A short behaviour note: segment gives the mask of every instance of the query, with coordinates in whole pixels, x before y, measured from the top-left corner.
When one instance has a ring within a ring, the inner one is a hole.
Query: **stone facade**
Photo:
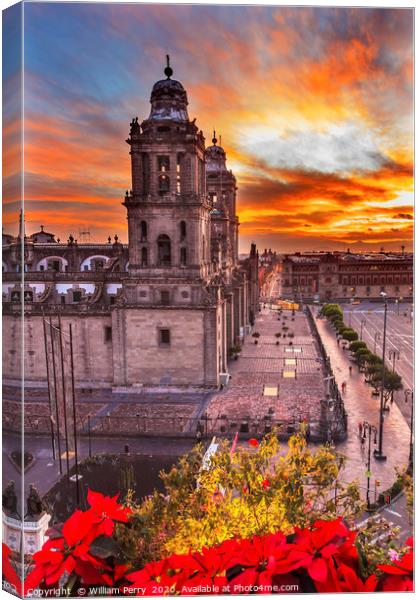
[[[181,83],[171,79],[172,70],[167,66],[166,78],[156,83],[152,90],[150,116],[141,123],[136,118],[131,121],[127,142],[130,146],[132,186],[123,199],[128,221],[128,244],[122,244],[117,237],[105,244],[78,243],[71,235],[65,244],[43,229],[29,236],[25,235],[22,216],[18,236],[3,235],[3,376],[6,382],[18,382],[22,375],[19,348],[19,339],[23,305],[25,346],[24,374],[27,385],[45,386],[47,377],[43,332],[43,318],[55,325],[59,315],[65,332],[71,323],[73,329],[76,386],[111,387],[119,391],[139,387],[193,387],[216,388],[227,379],[229,350],[248,334],[258,308],[258,254],[254,244],[246,261],[238,260],[238,218],[236,214],[236,179],[227,169],[225,151],[215,143],[206,149],[203,133],[188,116],[187,95]],[[25,284],[21,288],[22,270]]]
[[[401,253],[382,253],[360,254],[333,252],[335,253],[313,253],[285,255],[282,264],[282,296],[286,298],[309,301],[317,300],[324,301],[336,300],[345,301],[353,298],[374,300],[381,298],[380,293],[385,291],[389,298],[404,300],[413,300],[413,254]]]

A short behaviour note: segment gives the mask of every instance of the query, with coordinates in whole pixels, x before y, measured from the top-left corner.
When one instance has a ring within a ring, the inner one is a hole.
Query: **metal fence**
[[[250,419],[235,420],[221,417],[211,418],[205,415],[197,418],[177,417],[161,418],[163,417],[123,416],[109,414],[104,416],[79,416],[76,420],[78,434],[83,437],[163,437],[200,438],[207,439],[214,436],[232,438],[239,432],[239,437],[245,439],[252,437],[260,437],[276,429],[279,439],[287,439],[292,435],[300,430],[303,422],[306,423],[308,440],[321,442],[327,440],[327,431],[317,423],[307,423],[298,416],[295,421],[281,421],[267,416],[260,420]],[[37,435],[51,435],[51,418],[46,415],[30,415],[26,414],[24,418],[25,433]],[[21,432],[21,419],[19,415],[8,412],[3,412],[3,431]]]
[[[342,439],[346,436],[347,430],[347,415],[342,396],[340,392],[331,367],[330,359],[327,353],[318,330],[313,314],[309,307],[306,307],[306,312],[312,333],[318,346],[323,361],[324,371],[327,383],[327,392],[325,418],[327,422],[323,425],[327,432],[327,439]]]

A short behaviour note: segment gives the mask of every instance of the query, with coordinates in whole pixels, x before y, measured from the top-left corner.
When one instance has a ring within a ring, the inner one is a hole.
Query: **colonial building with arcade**
[[[348,301],[355,298],[374,301],[381,299],[381,294],[386,293],[388,297],[401,301],[413,301],[413,254],[404,252],[404,247],[401,252],[353,253],[349,250],[345,252],[315,252],[288,254],[283,257],[282,264],[282,293],[283,297],[299,300],[308,301],[318,300],[324,302],[333,301]]]
[[[131,187],[123,199],[128,221],[128,244],[121,243],[117,236],[102,244],[80,243],[71,236],[64,242],[44,229],[27,236],[22,217],[17,236],[3,234],[3,375],[5,382],[18,382],[21,376],[20,345],[22,305],[24,310],[24,375],[27,386],[45,385],[47,377],[42,320],[56,321],[59,316],[64,329],[71,323],[73,329],[76,385],[127,390],[140,387],[178,387],[217,388],[227,380],[229,351],[249,332],[258,308],[258,253],[253,243],[247,260],[238,261],[238,218],[236,214],[236,179],[226,165],[226,154],[214,135],[211,145],[206,148],[204,134],[189,117],[187,93],[181,83],[172,78],[172,69],[167,65],[164,78],[152,86],[150,116],[141,122],[136,118],[131,121],[128,139],[132,176]]]

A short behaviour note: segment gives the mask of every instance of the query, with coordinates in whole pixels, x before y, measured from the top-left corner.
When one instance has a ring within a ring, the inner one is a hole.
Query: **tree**
[[[348,341],[350,342],[358,340],[358,336],[357,332],[350,328],[346,328],[346,329],[341,332],[340,332],[343,338]]]
[[[163,494],[155,493],[133,509],[132,524],[129,535],[123,530],[119,541],[130,556],[139,555],[148,560],[160,558],[173,552],[180,553],[211,546],[235,537],[244,538],[277,531],[287,534],[292,533],[295,526],[304,527],[317,518],[333,518],[338,514],[352,522],[362,507],[357,483],[342,484],[344,458],[328,446],[309,450],[303,430],[289,439],[287,454],[280,453],[279,441],[273,432],[260,443],[251,439],[252,446],[239,446],[232,455],[229,441],[225,440],[220,443],[217,453],[212,456],[210,464],[203,468],[196,450],[192,458],[185,458],[167,474],[161,474],[165,489]]]
[[[362,348],[367,348],[367,346],[365,342],[360,340],[356,340],[358,341],[351,342],[349,346],[350,351],[354,353],[358,352],[356,351]]]
[[[373,379],[377,380],[379,383],[379,388],[382,380],[382,365],[377,363],[369,363],[365,369],[365,381],[371,384]],[[376,386],[372,386],[375,388],[375,393],[378,393],[378,389]],[[379,379],[376,377],[379,372],[380,376]]]
[[[322,308],[320,313],[330,319],[334,316],[340,315],[339,316],[343,317],[343,312],[341,308],[338,304],[325,304]]]
[[[385,368],[384,379],[384,407],[385,409],[394,392],[399,390],[403,388],[401,376],[398,373],[390,371],[389,369]],[[382,386],[383,373],[383,369],[378,367],[378,368],[372,375],[369,381],[370,385],[374,388],[376,394],[381,390]]]
[[[356,363],[360,369],[364,368],[369,361],[370,357],[373,356],[371,352],[366,348],[361,347],[354,354],[355,359]]]
[[[382,358],[372,353],[371,354],[368,361],[370,365],[382,365]]]

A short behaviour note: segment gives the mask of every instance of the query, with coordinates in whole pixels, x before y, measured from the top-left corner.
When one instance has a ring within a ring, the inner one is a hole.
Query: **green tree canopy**
[[[370,357],[374,355],[366,348],[361,347],[354,354],[355,359],[358,366],[361,367],[368,363],[370,358]]]
[[[321,311],[321,315],[322,314],[328,318],[332,318],[334,316],[338,316],[336,315],[343,317],[343,312],[341,308],[338,304],[326,304],[322,307]]]
[[[365,342],[360,340],[356,340],[358,341],[351,342],[349,346],[350,351],[354,353],[356,353],[359,349],[363,348],[367,348],[367,346]]]
[[[390,371],[389,369],[385,368],[384,379],[384,399],[385,407],[394,392],[399,390],[403,388],[401,376],[398,373]],[[377,368],[373,373],[369,381],[370,385],[374,388],[376,392],[380,391],[382,387],[382,382],[383,372],[382,368]],[[375,365],[371,366],[374,367]]]
[[[357,332],[350,328],[347,328],[342,331],[343,332],[340,331],[341,334],[344,339],[350,342],[358,340],[358,336]]]

